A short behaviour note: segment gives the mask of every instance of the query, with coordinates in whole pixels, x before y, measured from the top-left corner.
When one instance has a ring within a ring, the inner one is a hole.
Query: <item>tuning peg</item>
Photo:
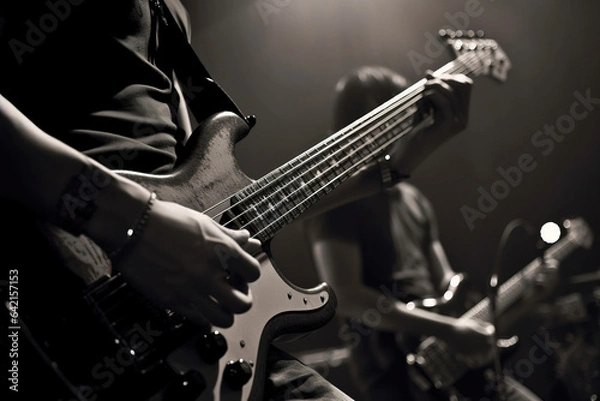
[[[439,36],[445,38],[459,38],[463,37],[474,38],[482,38],[486,35],[483,30],[476,30],[478,31],[470,30],[465,31],[461,30],[456,31],[449,29],[440,29],[438,32]]]
[[[438,33],[439,33],[440,37],[447,38],[454,38],[456,35],[455,31],[454,31],[450,29],[440,29]]]

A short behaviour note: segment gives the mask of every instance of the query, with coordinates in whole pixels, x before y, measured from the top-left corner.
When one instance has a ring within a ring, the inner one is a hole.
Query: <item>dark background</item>
[[[428,35],[436,35],[441,27],[480,29],[500,44],[512,63],[507,82],[500,83],[489,77],[476,78],[472,93],[471,116],[468,128],[433,154],[410,179],[432,201],[438,217],[442,241],[455,270],[469,273],[469,289],[480,292],[485,285],[503,229],[514,218],[523,218],[538,228],[545,221],[559,221],[568,216],[584,216],[596,233],[600,233],[600,214],[596,209],[600,199],[600,141],[598,131],[600,104],[593,105],[594,109],[546,156],[531,141],[534,134],[546,125],[555,125],[558,118],[569,113],[575,91],[600,99],[600,52],[597,29],[600,15],[600,3],[590,0],[552,1],[485,0],[477,1],[393,0],[209,0],[185,1],[192,19],[193,44],[209,70],[246,113],[258,115],[258,123],[249,136],[237,146],[237,157],[246,174],[255,179],[304,151],[324,137],[331,121],[331,93],[338,78],[361,65],[383,65],[401,72],[411,81],[421,78],[426,68],[436,69],[453,58],[449,50],[430,58],[430,63],[415,67],[408,55],[418,53],[427,57]],[[297,285],[312,286],[320,282],[309,258],[300,223],[285,228],[272,243],[275,259],[286,276]],[[523,154],[532,155],[536,168],[524,174],[521,182],[470,230],[460,210],[464,205],[477,208],[480,187],[488,191],[501,177],[496,169],[514,166]],[[536,256],[536,239],[521,232],[507,246],[504,276],[514,273]],[[336,326],[334,321],[318,333],[288,346],[301,353],[338,345]],[[592,249],[564,262],[563,281],[575,274],[599,269],[597,241]],[[548,372],[541,367],[525,381],[541,393],[548,392]],[[528,322],[517,328],[526,340],[532,338],[537,323]],[[352,393],[353,386],[333,371],[329,377]]]

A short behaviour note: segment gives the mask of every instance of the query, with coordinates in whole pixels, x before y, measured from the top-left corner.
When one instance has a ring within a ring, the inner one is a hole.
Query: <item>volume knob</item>
[[[249,381],[252,376],[252,368],[250,364],[246,361],[242,359],[236,361],[232,361],[228,362],[225,368],[223,380],[228,384],[231,389],[236,390],[240,389]]]
[[[212,364],[218,361],[227,351],[228,347],[227,342],[224,336],[218,331],[214,331],[204,335],[198,340],[197,345],[197,349],[199,353],[201,358],[207,363]]]

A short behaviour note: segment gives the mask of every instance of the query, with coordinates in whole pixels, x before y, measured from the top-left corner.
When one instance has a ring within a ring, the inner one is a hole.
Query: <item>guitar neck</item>
[[[415,359],[429,379],[438,388],[449,388],[471,369],[462,361],[457,358],[453,350],[443,341],[431,336],[422,343]],[[543,257],[547,259],[554,259],[560,262],[575,250],[580,247],[589,249],[592,245],[593,235],[587,223],[581,218],[564,221],[564,227],[569,229],[568,234],[547,250]],[[531,285],[533,279],[543,266],[542,258],[537,258],[501,285],[498,290],[497,303],[497,313],[500,314],[517,301]],[[464,319],[475,319],[490,322],[492,318],[489,298],[485,298],[460,317]]]
[[[531,287],[534,279],[537,274],[543,267],[543,259],[537,258],[511,277],[500,286],[498,290],[497,301],[496,305],[497,309],[497,314],[501,314],[518,301],[523,294]],[[580,246],[573,235],[568,235],[548,249],[545,253],[544,257],[550,259],[562,260]],[[489,298],[485,298],[460,317],[462,318],[475,319],[490,322],[492,318],[490,300]]]
[[[227,200],[232,205],[226,212],[225,226],[230,223],[239,228],[248,229],[254,237],[265,243],[274,237],[277,232],[296,219],[311,206],[361,169],[372,164],[399,139],[421,125],[432,123],[432,118],[414,118],[419,112],[417,104],[422,99],[426,80],[422,79],[407,89],[364,116],[248,186]],[[454,73],[473,74],[482,68],[482,60],[467,52],[438,70],[433,74]]]

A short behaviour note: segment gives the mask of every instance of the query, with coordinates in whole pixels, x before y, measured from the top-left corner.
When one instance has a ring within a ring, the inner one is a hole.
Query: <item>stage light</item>
[[[558,224],[552,222],[548,222],[543,224],[540,230],[540,236],[542,240],[548,244],[552,244],[556,242],[560,238],[561,234],[561,230]]]

